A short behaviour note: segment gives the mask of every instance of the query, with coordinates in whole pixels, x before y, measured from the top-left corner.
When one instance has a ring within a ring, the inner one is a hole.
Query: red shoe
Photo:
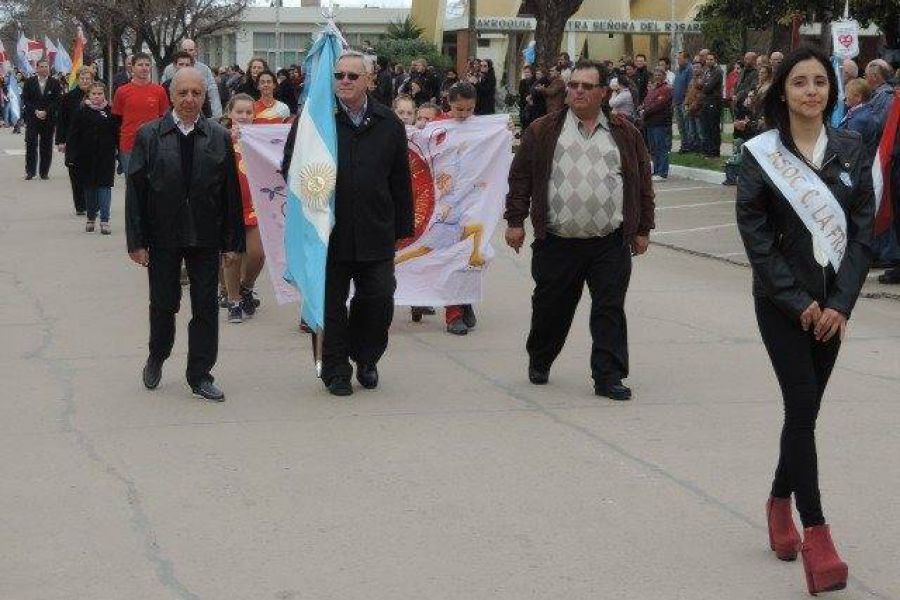
[[[828,524],[805,529],[802,547],[802,555],[809,593],[814,596],[819,592],[824,592],[840,590],[846,587],[848,576],[848,566],[839,557],[833,543]]]
[[[768,530],[771,548],[779,559],[785,561],[792,561],[796,560],[801,544],[801,538],[792,518],[792,504],[790,498],[783,498],[770,497],[767,503],[767,510]]]

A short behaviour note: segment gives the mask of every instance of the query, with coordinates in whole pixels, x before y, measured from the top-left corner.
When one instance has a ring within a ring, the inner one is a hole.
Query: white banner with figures
[[[507,115],[471,117],[463,122],[449,120],[437,121],[422,129],[408,128],[409,156],[415,205],[415,236],[399,243],[395,260],[397,281],[395,300],[398,305],[441,306],[481,302],[483,273],[494,254],[491,239],[504,211],[508,174],[512,159],[512,136]],[[269,274],[278,304],[300,301],[296,289],[284,281],[284,204],[287,198],[287,188],[280,168],[289,125],[251,125],[242,128],[241,139],[242,158],[259,224]]]
[[[462,122],[447,120],[433,122],[423,129],[408,128],[409,154],[415,204],[416,224],[414,237],[399,243],[395,260],[397,280],[395,302],[400,305],[425,306],[443,306],[481,302],[483,273],[494,254],[490,240],[503,213],[508,186],[507,180],[512,158],[512,136],[507,115],[470,117]]]

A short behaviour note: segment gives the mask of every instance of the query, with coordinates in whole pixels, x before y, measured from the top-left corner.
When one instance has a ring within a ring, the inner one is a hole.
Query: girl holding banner
[[[758,325],[782,391],[785,417],[780,444],[780,456],[767,506],[770,546],[781,560],[794,560],[800,550],[810,594],[845,588],[849,570],[836,551],[822,511],[818,481],[815,424],[826,385],[836,361],[846,325],[866,277],[871,256],[872,229],[875,207],[871,169],[858,133],[834,130],[824,124],[837,102],[837,80],[826,56],[815,48],[800,48],[786,57],[765,98],[763,109],[770,130],[747,142],[738,183],[737,221],[753,271],[753,289]],[[791,497],[793,493],[804,529],[802,542],[793,520]]]

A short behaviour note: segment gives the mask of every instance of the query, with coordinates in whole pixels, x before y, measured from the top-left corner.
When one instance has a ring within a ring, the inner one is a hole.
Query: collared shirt
[[[360,111],[354,111],[340,99],[339,102],[341,107],[356,127],[359,127],[363,122],[367,111],[368,103],[368,98],[366,97]]]
[[[45,90],[47,83],[48,79],[44,79],[38,78],[38,82],[41,93],[43,94]]]
[[[193,132],[199,119],[199,116],[195,118],[192,122],[188,122],[182,119],[173,108],[173,118],[178,129],[186,136]]]
[[[608,133],[610,130],[608,120],[604,113],[600,111],[594,125],[593,129],[589,130],[588,126],[585,121],[581,120],[572,110],[569,110],[569,117],[573,119],[577,124],[578,131],[585,140],[590,140],[600,128],[604,129]]]

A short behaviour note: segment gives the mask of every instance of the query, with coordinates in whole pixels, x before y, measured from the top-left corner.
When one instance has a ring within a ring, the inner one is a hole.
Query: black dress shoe
[[[29,174],[27,174],[24,179],[27,181],[33,180],[35,177],[35,175]]]
[[[357,364],[356,377],[359,383],[366,389],[374,389],[378,386],[379,380],[379,376],[376,365],[367,365]]]
[[[595,385],[595,395],[605,397],[618,401],[626,401],[631,399],[632,395],[631,389],[619,382],[601,385]]]
[[[549,377],[549,370],[543,370],[533,367],[529,367],[528,372],[529,381],[535,385],[544,385],[548,383]]]
[[[349,396],[353,394],[353,389],[349,378],[341,377],[336,377],[327,383],[327,388],[330,394],[337,396]]]
[[[884,284],[900,284],[900,266],[887,271],[878,277],[878,282]]]
[[[477,319],[472,305],[467,304],[463,306],[463,314],[462,319],[464,323],[468,329],[474,329],[477,324]]]
[[[41,176],[40,174],[40,179],[43,180],[49,180],[49,175],[43,174]]]
[[[225,402],[225,395],[212,381],[206,380],[196,385],[191,385],[191,390],[194,395],[207,400],[219,402]]]
[[[157,360],[152,357],[149,357],[143,369],[142,376],[142,380],[145,387],[150,390],[156,389],[160,383],[161,375],[162,362]]]

